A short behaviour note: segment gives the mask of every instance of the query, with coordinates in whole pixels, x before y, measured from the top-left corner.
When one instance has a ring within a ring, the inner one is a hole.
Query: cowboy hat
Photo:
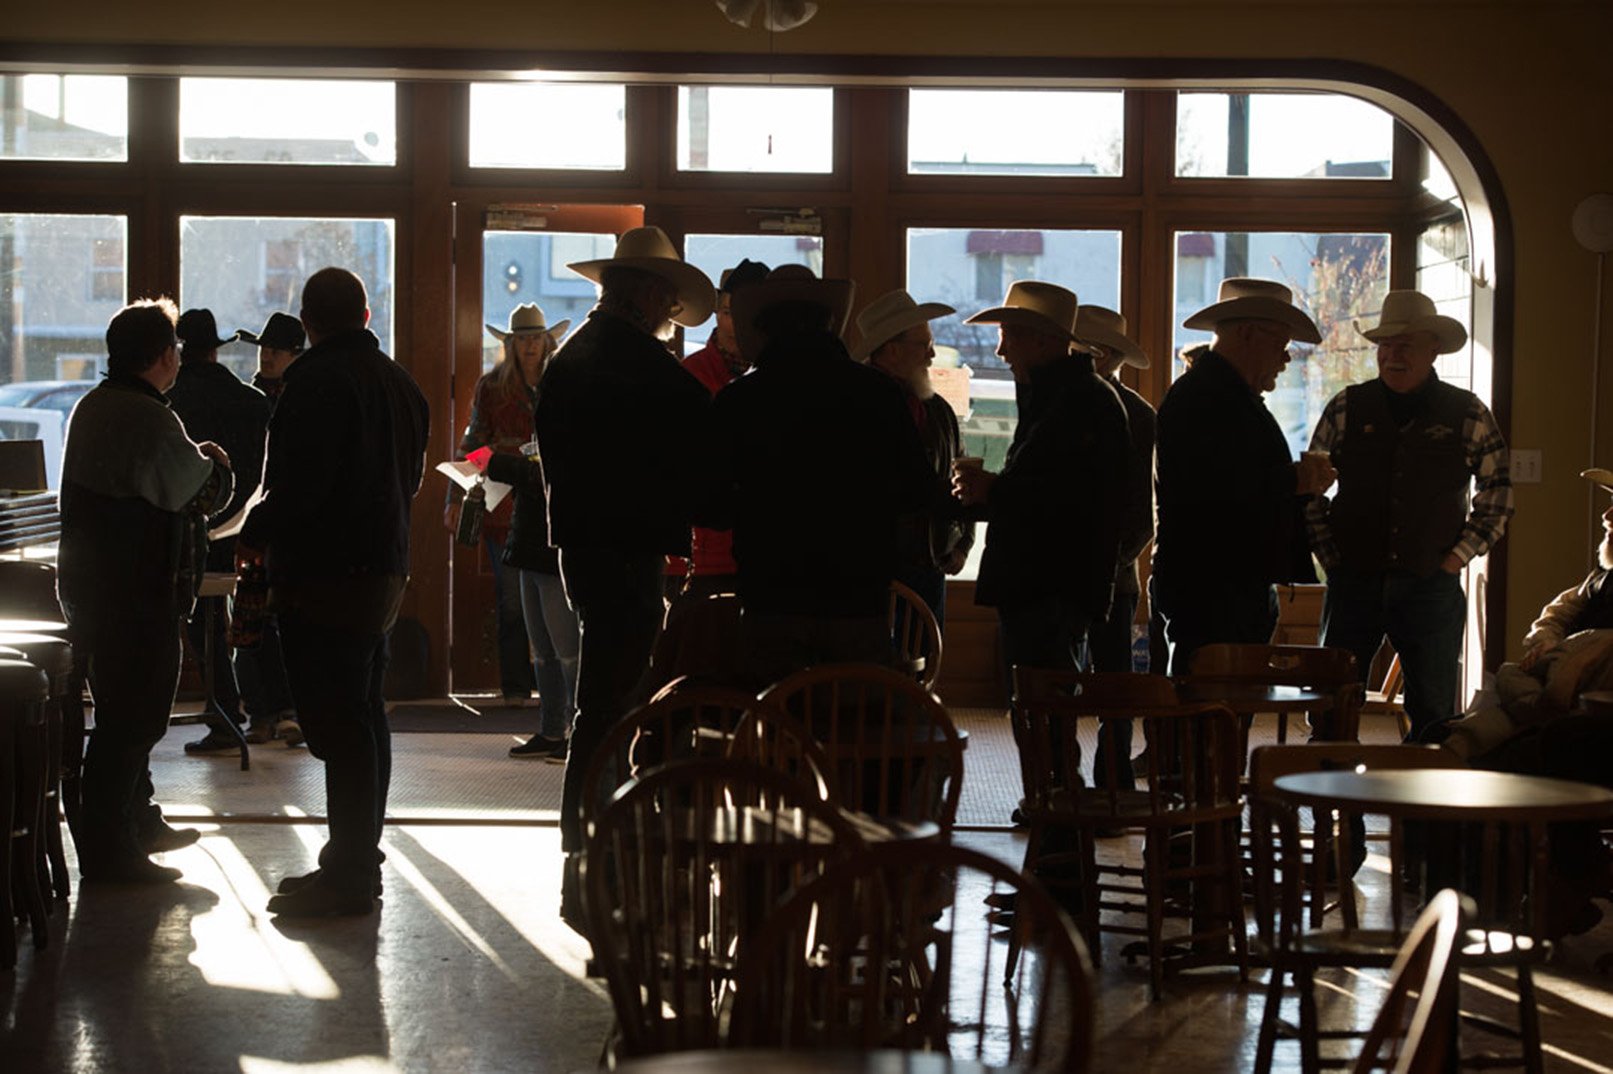
[[[766,279],[743,288],[733,295],[731,311],[736,338],[742,354],[753,361],[766,347],[768,338],[756,325],[756,318],[769,307],[785,302],[808,303],[822,306],[829,312],[829,328],[837,335],[843,334],[855,290],[853,281],[845,279],[819,279],[805,265],[787,264],[773,269]]]
[[[589,280],[598,283],[606,269],[615,266],[632,268],[651,273],[668,281],[675,289],[680,310],[670,320],[684,327],[695,327],[710,317],[715,305],[715,292],[710,280],[700,269],[682,260],[668,237],[658,226],[644,226],[627,230],[619,237],[613,257],[567,264],[569,269]]]
[[[1021,325],[1044,333],[1076,339],[1074,332],[1079,310],[1079,300],[1075,293],[1056,285],[1039,281],[1027,280],[1012,282],[1001,305],[981,311],[967,318],[965,323],[993,323],[1007,325]]]
[[[570,324],[570,319],[563,319],[553,326],[548,326],[542,309],[536,303],[520,304],[509,314],[507,330],[502,330],[491,324],[484,325],[488,331],[501,342],[514,335],[543,332],[548,334],[557,344]]]
[[[1605,491],[1613,493],[1613,471],[1603,468],[1591,468],[1581,472],[1580,476],[1595,483]]]
[[[238,339],[238,332],[226,337],[219,337],[214,314],[207,308],[193,308],[183,312],[176,323],[175,333],[183,345],[183,349],[196,353],[212,350]]]
[[[731,295],[739,290],[765,280],[770,272],[769,266],[764,263],[748,259],[743,259],[736,265],[722,271],[717,291]]]
[[[1454,318],[1438,314],[1433,300],[1416,290],[1392,290],[1385,295],[1377,327],[1363,329],[1357,321],[1355,328],[1365,338],[1374,342],[1381,342],[1392,337],[1419,332],[1431,332],[1437,337],[1437,353],[1444,354],[1460,350],[1467,342],[1468,334],[1464,326]]]
[[[255,335],[243,328],[237,334],[237,339],[262,347],[293,352],[302,352],[305,344],[305,334],[303,326],[298,319],[282,312],[270,313],[262,331]]]
[[[1217,302],[1194,313],[1183,322],[1185,328],[1213,331],[1219,323],[1230,320],[1249,319],[1278,321],[1288,327],[1294,341],[1313,343],[1321,343],[1321,335],[1313,320],[1293,303],[1291,290],[1281,283],[1260,278],[1230,277],[1222,280]]]
[[[1139,345],[1128,337],[1126,318],[1117,312],[1103,307],[1082,305],[1079,310],[1075,333],[1082,344],[1097,345],[1119,352],[1124,363],[1139,369],[1149,369],[1150,361]]]
[[[889,292],[872,301],[858,314],[856,321],[861,337],[859,343],[851,351],[851,356],[858,361],[866,361],[879,347],[913,327],[956,312],[955,308],[942,303],[934,302],[919,304],[904,290],[898,289]]]

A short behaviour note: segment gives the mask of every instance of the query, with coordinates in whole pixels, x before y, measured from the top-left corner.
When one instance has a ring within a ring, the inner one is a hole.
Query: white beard
[[[656,329],[653,333],[656,339],[664,343],[669,343],[675,338],[676,330],[676,325],[670,320],[664,320]]]
[[[1598,549],[1598,558],[1600,566],[1606,570],[1613,570],[1613,535],[1605,535]]]
[[[935,390],[931,381],[929,367],[920,367],[909,380],[909,387],[915,397],[921,401],[927,401],[935,395]]]

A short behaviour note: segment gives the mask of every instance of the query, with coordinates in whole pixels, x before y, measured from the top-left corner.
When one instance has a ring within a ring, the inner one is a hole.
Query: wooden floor
[[[544,809],[450,824],[460,789],[472,784],[512,788],[515,800],[531,797],[560,774],[560,767],[506,759],[504,736],[400,736],[400,752],[428,754],[416,778],[438,782],[433,816],[429,787],[409,786],[409,823],[388,827],[384,907],[373,917],[296,925],[269,918],[262,908],[279,877],[311,868],[324,828],[299,820],[319,762],[278,745],[262,748],[248,778],[228,758],[187,758],[179,747],[197,729],[176,726],[153,756],[158,797],[199,815],[233,813],[242,819],[205,822],[202,842],[165,858],[186,873],[184,883],[162,889],[87,888],[57,908],[48,949],[37,953],[25,942],[17,971],[0,976],[6,1018],[0,1038],[0,1071],[234,1071],[257,1074],[291,1071],[583,1071],[595,1066],[611,1017],[603,989],[582,972],[588,949],[557,917],[559,838]],[[1146,967],[1127,965],[1109,940],[1099,983],[1095,1071],[1239,1072],[1250,1069],[1262,1001],[1260,970],[1240,984],[1234,971],[1211,970],[1170,978],[1164,1001],[1149,1003]],[[1567,942],[1538,982],[1550,1071],[1613,1072],[1613,999],[1591,963],[1613,947],[1613,924]],[[1384,988],[1377,977],[1340,976],[1327,984],[1326,1017],[1369,1020]],[[1506,1012],[1509,980],[1467,977],[1463,1005]],[[966,832],[959,840],[1017,863],[1021,837],[999,830]],[[206,802],[173,797],[169,789],[207,786]],[[1374,858],[1361,877],[1368,887],[1386,881]],[[1298,1069],[1290,1046],[1278,1052],[1278,1071]]]

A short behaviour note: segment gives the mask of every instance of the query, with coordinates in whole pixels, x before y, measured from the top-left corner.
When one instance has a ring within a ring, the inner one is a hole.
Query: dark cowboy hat
[[[239,340],[263,347],[299,353],[304,349],[305,333],[300,320],[283,312],[271,313],[262,331],[255,335],[244,329],[236,333]]]
[[[183,312],[176,325],[176,334],[183,344],[183,350],[194,353],[212,350],[238,339],[239,332],[220,338],[213,313],[207,308],[193,308]]]

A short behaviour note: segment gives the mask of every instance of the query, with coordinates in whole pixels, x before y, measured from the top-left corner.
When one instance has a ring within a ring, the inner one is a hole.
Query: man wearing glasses
[[[1323,492],[1336,476],[1325,456],[1307,454],[1295,463],[1282,431],[1262,400],[1290,360],[1290,341],[1321,342],[1315,323],[1293,304],[1290,289],[1274,281],[1245,278],[1223,279],[1218,301],[1186,319],[1184,327],[1213,331],[1210,347],[1169,389],[1158,411],[1155,487],[1158,515],[1149,600],[1164,616],[1171,674],[1186,674],[1194,652],[1208,643],[1268,643],[1277,621],[1276,582],[1315,581],[1304,532],[1302,510],[1305,498]]]

